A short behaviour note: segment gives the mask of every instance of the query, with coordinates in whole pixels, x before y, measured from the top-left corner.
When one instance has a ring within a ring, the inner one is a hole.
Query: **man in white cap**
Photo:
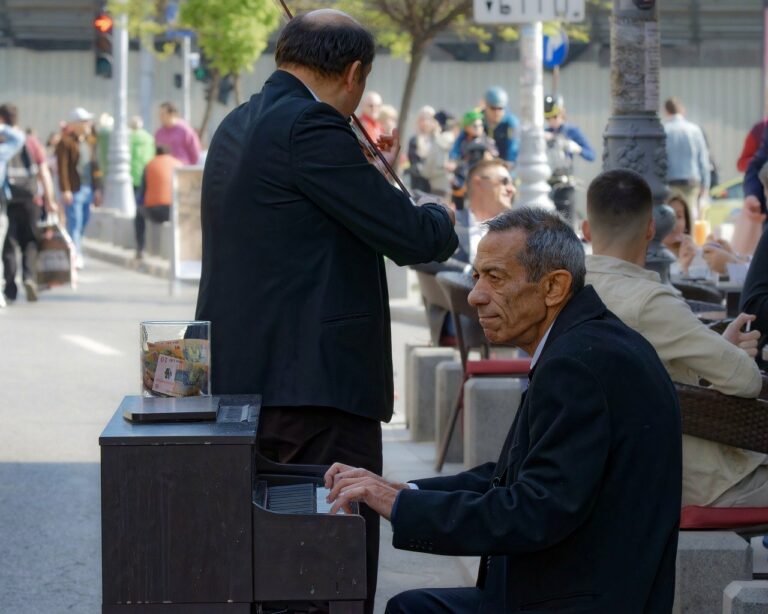
[[[67,230],[72,238],[76,251],[76,260],[78,268],[83,268],[83,261],[81,244],[83,234],[88,222],[93,196],[93,172],[94,160],[93,143],[88,139],[91,129],[93,114],[81,107],[76,107],[69,114],[66,132],[56,147],[56,154],[61,194],[65,206]]]

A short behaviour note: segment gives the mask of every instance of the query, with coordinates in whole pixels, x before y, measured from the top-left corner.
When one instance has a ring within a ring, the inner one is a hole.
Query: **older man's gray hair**
[[[568,271],[572,278],[572,292],[576,293],[584,287],[585,273],[585,255],[581,242],[571,227],[556,213],[539,208],[525,206],[507,211],[485,222],[490,232],[504,232],[516,229],[522,229],[526,235],[526,248],[518,254],[518,260],[526,271],[527,281],[536,282],[542,279],[547,273],[559,269]]]

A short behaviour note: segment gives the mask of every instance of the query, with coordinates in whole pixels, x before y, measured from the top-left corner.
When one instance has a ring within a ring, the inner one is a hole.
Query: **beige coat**
[[[592,285],[608,308],[630,327],[636,330],[651,343],[674,381],[686,384],[698,384],[700,377],[712,383],[712,387],[726,394],[749,398],[758,397],[762,384],[760,372],[755,362],[745,352],[706,327],[695,315],[673,287],[661,283],[658,274],[622,260],[607,256],[587,255],[587,283]],[[765,455],[683,435],[683,505],[708,505],[767,459]]]

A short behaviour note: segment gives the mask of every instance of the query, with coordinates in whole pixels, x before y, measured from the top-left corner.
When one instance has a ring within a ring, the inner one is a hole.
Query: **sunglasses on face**
[[[507,176],[499,178],[495,178],[487,176],[482,176],[483,179],[489,179],[487,180],[495,179],[500,184],[504,186],[507,186],[513,183],[511,177]]]

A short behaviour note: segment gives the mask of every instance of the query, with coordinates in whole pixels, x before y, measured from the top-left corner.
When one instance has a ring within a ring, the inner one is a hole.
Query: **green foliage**
[[[193,30],[197,36],[197,41],[211,66],[222,74],[238,74],[244,70],[250,70],[267,45],[270,33],[277,27],[279,20],[279,12],[273,0],[187,0],[180,6],[179,27]]]
[[[192,30],[211,67],[223,74],[237,74],[244,70],[250,70],[268,43],[269,35],[278,25],[280,13],[273,0],[181,0],[178,21],[172,28]],[[128,30],[131,36],[139,38],[153,50],[153,38],[164,33],[170,28],[164,21],[167,0],[109,0],[108,9],[113,15],[126,14],[128,18]],[[172,41],[164,45],[164,54],[171,53],[176,46]]]

